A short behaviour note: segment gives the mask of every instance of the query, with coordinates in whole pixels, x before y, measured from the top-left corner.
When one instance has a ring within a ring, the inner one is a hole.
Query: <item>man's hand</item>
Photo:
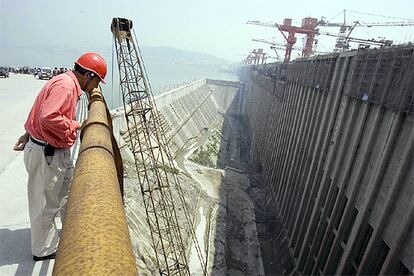
[[[19,138],[13,148],[13,150],[17,151],[21,151],[25,149],[24,148],[27,143],[29,139],[29,135],[27,132]]]

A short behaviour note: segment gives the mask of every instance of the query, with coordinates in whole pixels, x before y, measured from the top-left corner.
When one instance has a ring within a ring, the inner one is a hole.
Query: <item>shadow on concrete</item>
[[[2,275],[14,275],[19,276],[30,275],[34,275],[35,262],[32,260],[31,249],[31,239],[30,228],[26,228],[22,229],[13,230],[7,229],[0,229],[0,269]],[[35,274],[41,276],[48,275],[50,260],[42,261],[40,270],[35,269],[40,272]],[[2,269],[3,266],[10,266],[10,269]],[[13,268],[17,265],[17,269]]]
[[[220,145],[218,153],[217,167],[224,170],[224,176],[222,180],[219,195],[220,208],[218,209],[217,220],[217,224],[225,224],[225,230],[216,228],[216,233],[211,233],[214,237],[214,245],[215,251],[212,260],[212,275],[264,275],[262,260],[256,227],[254,205],[248,193],[249,187],[250,155],[250,142],[249,129],[244,113],[244,93],[243,87],[239,89],[240,95],[235,96],[228,108],[226,113],[222,114],[223,122],[221,133]],[[225,252],[224,256],[219,253]]]

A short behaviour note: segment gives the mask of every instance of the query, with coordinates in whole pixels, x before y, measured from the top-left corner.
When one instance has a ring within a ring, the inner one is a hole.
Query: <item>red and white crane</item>
[[[307,57],[311,55],[315,36],[317,32],[316,28],[318,21],[316,18],[307,17],[302,20],[301,27],[292,26],[292,19],[287,18],[283,20],[283,24],[273,23],[266,23],[258,21],[247,21],[247,24],[257,25],[269,27],[277,28],[286,40],[286,48],[285,53],[284,62],[290,62],[291,54],[293,46],[297,42],[296,34],[305,34],[306,38],[305,45],[302,52],[302,56]]]

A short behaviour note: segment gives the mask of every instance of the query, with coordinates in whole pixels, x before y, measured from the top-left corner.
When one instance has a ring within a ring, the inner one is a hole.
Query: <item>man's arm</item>
[[[63,87],[59,88],[55,88],[51,93],[45,102],[42,110],[40,116],[40,120],[41,126],[43,130],[53,134],[55,136],[60,138],[62,142],[69,143],[73,144],[76,139],[76,132],[80,125],[77,121],[67,117],[66,114],[69,113],[69,109],[75,109],[76,105],[76,98],[75,101],[73,97],[73,93],[70,89]],[[59,146],[58,144],[53,146]]]

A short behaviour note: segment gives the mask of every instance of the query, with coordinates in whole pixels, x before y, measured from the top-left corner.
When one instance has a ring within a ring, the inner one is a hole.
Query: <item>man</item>
[[[75,63],[74,70],[56,76],[45,84],[36,99],[24,126],[26,133],[20,137],[14,147],[16,151],[24,151],[24,160],[28,176],[28,192],[29,214],[31,226],[31,248],[34,261],[53,259],[58,245],[59,238],[55,222],[55,218],[59,210],[63,218],[65,200],[68,188],[73,176],[73,164],[70,157],[70,148],[76,140],[78,130],[81,126],[75,119],[77,101],[84,90],[88,95],[104,80],[107,70],[105,60],[99,55],[95,53],[85,53]]]

